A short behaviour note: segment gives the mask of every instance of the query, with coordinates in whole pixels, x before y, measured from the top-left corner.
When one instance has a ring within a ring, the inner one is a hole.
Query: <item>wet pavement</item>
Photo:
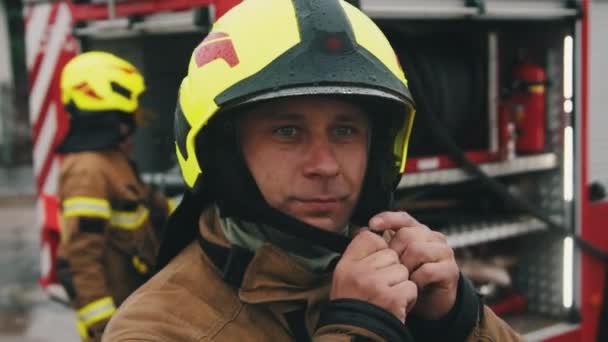
[[[30,195],[18,194],[20,195],[0,196],[0,342],[64,342],[79,341],[75,326],[75,322],[72,311],[63,305],[49,300],[47,295],[38,287],[39,263],[39,234],[35,212],[35,198]]]

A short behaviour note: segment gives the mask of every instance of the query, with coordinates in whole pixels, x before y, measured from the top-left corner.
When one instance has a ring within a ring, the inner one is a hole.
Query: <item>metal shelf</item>
[[[179,173],[143,173],[142,178],[143,182],[147,184],[151,184],[159,186],[160,185],[165,185],[176,186],[185,185],[183,179]]]
[[[481,164],[480,167],[484,172],[490,176],[503,176],[529,172],[548,170],[558,167],[558,162],[557,155],[553,153],[547,153],[538,155],[517,157],[511,160]],[[405,174],[396,188],[400,189],[431,185],[441,185],[457,183],[469,180],[473,178],[463,170],[458,168],[447,169]]]
[[[370,17],[377,19],[462,19],[469,18],[489,20],[507,19],[532,20],[542,20],[573,17],[579,14],[578,9],[572,6],[568,6],[568,2],[553,0],[495,0],[473,1],[451,0],[359,0],[360,6]]]
[[[498,220],[490,222],[480,222],[448,226],[442,229],[442,232],[447,235],[448,243],[452,248],[461,248],[514,237],[546,229],[546,225],[537,219],[525,216],[507,220]]]

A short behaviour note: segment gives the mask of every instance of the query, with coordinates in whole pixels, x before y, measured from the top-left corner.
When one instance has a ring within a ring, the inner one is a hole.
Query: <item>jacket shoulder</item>
[[[104,334],[104,341],[129,341],[133,340],[160,341],[202,341],[213,338],[241,310],[242,305],[233,289],[225,285],[214,269],[209,265],[197,244],[193,243],[180,253],[176,258],[145,284],[132,294],[120,307],[111,320]]]
[[[83,152],[68,153],[63,156],[62,166],[65,171],[72,170],[94,170],[106,167],[111,166],[110,156],[107,152],[101,151],[81,151]]]
[[[85,151],[83,152],[71,153],[64,155],[61,165],[61,175],[62,179],[68,179],[76,177],[99,177],[105,175],[107,170],[113,167],[112,163],[108,159],[106,155],[100,152],[90,151]]]
[[[59,194],[62,199],[69,197],[76,196],[97,197],[106,198],[109,194],[109,179],[107,170],[112,166],[105,160],[104,156],[96,152],[88,152],[71,153],[64,155],[61,165],[59,184]]]

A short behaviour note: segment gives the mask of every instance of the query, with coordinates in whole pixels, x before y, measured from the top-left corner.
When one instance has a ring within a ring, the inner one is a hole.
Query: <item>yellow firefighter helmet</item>
[[[138,107],[138,100],[140,95],[145,89],[143,76],[132,64],[110,53],[97,51],[92,51],[78,55],[67,63],[61,74],[61,89],[62,101],[65,106],[71,103],[82,111],[107,111],[114,110],[126,113],[134,113]]]
[[[395,53],[381,30],[362,12],[344,0],[247,0],[235,7],[217,21],[209,35],[194,50],[189,64],[188,73],[181,83],[175,121],[176,151],[184,179],[190,188],[194,188],[205,168],[200,159],[207,151],[200,151],[197,143],[205,133],[203,128],[218,113],[243,104],[280,97],[304,95],[359,95],[380,100],[398,107],[399,126],[392,145],[394,160],[393,166],[399,174],[404,171],[407,147],[414,115],[414,106],[406,80]],[[385,115],[379,112],[373,115]]]
[[[137,120],[135,116],[139,107],[139,97],[145,89],[143,76],[132,64],[110,53],[97,51],[92,51],[78,55],[68,62],[62,71],[60,84],[62,101],[66,110],[69,114],[70,128],[57,150],[62,153],[103,149],[115,146],[123,141],[134,132]]]

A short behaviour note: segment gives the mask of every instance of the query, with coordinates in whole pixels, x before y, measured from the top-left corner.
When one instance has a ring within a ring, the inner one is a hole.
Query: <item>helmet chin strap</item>
[[[243,220],[255,223],[263,224],[281,233],[306,241],[311,244],[320,246],[331,251],[341,254],[344,252],[351,240],[347,234],[342,234],[334,233],[312,225],[286,214],[279,210],[270,206],[261,195],[258,186],[254,184],[255,190],[250,192],[249,196],[244,196],[240,199],[249,198],[249,200],[242,201],[238,200],[226,200],[226,198],[217,202],[222,217],[234,217]],[[251,179],[251,174],[248,172],[247,178]]]

